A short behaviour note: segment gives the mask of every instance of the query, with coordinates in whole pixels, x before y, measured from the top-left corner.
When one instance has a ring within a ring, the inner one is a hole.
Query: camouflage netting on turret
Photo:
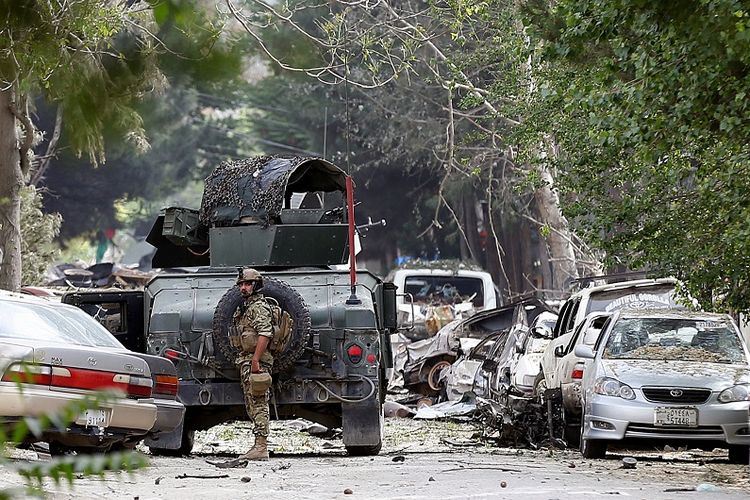
[[[205,180],[205,186],[199,216],[200,223],[206,226],[224,226],[233,225],[247,220],[267,225],[275,222],[284,207],[285,200],[292,192],[341,191],[345,190],[345,174],[339,168],[320,158],[277,155],[279,156],[262,156],[246,159],[222,162]]]

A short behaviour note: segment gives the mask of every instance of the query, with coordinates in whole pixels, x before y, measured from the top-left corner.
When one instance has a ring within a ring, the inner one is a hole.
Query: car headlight
[[[631,400],[635,398],[635,393],[631,387],[613,378],[605,377],[598,379],[595,383],[593,389],[594,393],[608,396],[619,397],[627,400]]]
[[[750,400],[750,384],[740,384],[726,389],[721,392],[718,397],[719,402],[725,403],[732,402],[742,401],[746,401]]]

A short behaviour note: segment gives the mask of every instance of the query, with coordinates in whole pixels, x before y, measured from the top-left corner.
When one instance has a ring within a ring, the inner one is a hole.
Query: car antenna
[[[346,11],[343,18],[344,30],[344,42],[345,48],[344,55],[345,113],[346,147],[346,166],[347,170],[346,185],[346,194],[349,242],[349,261],[350,283],[351,294],[346,301],[347,305],[361,304],[361,300],[357,297],[356,290],[357,285],[356,264],[355,233],[354,207],[353,198],[353,180],[351,176],[350,153],[350,124],[349,101],[349,88],[348,84],[349,70],[348,61],[349,55],[348,32],[346,28]]]

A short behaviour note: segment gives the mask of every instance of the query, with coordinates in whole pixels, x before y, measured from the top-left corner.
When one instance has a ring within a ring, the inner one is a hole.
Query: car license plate
[[[109,414],[108,410],[100,409],[88,409],[78,417],[80,418],[76,422],[87,427],[93,426],[94,427],[104,427],[108,426]]]
[[[697,420],[698,414],[697,409],[688,407],[657,407],[654,411],[654,426],[661,426],[697,427],[698,423]]]

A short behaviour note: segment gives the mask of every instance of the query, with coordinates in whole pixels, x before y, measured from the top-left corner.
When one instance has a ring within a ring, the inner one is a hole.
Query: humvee
[[[276,300],[295,319],[291,340],[275,361],[271,405],[272,419],[305,418],[332,428],[341,428],[344,446],[350,455],[378,454],[382,444],[386,370],[393,365],[389,337],[396,329],[396,288],[367,271],[348,269],[350,238],[354,234],[351,195],[347,198],[347,175],[335,165],[318,157],[266,156],[220,164],[207,179],[200,210],[178,207],[167,208],[159,215],[146,240],[157,248],[152,259],[153,267],[161,269],[142,290],[85,290],[66,294],[63,300],[96,315],[132,350],[168,357],[176,364],[179,377],[178,398],[188,408],[183,422],[175,431],[146,441],[154,454],[188,454],[192,449],[194,432],[222,423],[247,417],[235,358],[238,353],[229,343],[228,332],[233,313],[242,300],[235,282],[239,266],[252,266],[264,274],[263,294]]]

